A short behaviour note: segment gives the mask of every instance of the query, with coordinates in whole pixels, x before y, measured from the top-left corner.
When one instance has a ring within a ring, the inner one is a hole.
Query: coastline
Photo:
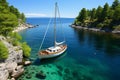
[[[31,64],[31,62],[29,60],[23,61],[24,57],[23,59],[23,51],[21,47],[22,46],[13,46],[10,42],[9,44],[8,38],[4,37],[5,36],[0,36],[0,42],[1,40],[6,47],[7,49],[8,47],[8,54],[9,54],[7,59],[2,60],[1,58],[0,61],[0,80],[15,80],[24,73],[24,66],[27,65]]]
[[[9,53],[7,54],[9,54],[7,59],[4,60],[0,59],[0,80],[15,80],[24,73],[24,66],[31,64],[31,61],[27,60],[24,61],[23,58],[24,60],[23,55],[23,51],[21,47],[22,46],[14,46],[8,41],[9,37],[5,37],[1,35],[0,36],[0,41],[2,41],[8,50]],[[27,23],[22,23],[21,25],[21,23],[17,26],[19,27],[17,27],[11,32],[15,33],[13,32],[18,32],[25,29],[30,28],[36,27],[32,25]]]
[[[71,24],[73,25],[69,25],[73,28],[80,29],[92,31],[97,32],[107,32],[104,30],[102,30],[98,28],[90,28],[86,27],[78,26]],[[110,31],[110,33],[116,34],[120,34],[120,31],[118,30],[112,30],[114,31]]]
[[[18,32],[25,29],[30,28],[36,27],[32,25],[27,23],[21,23],[23,24],[19,24],[18,27],[17,27],[11,32]]]

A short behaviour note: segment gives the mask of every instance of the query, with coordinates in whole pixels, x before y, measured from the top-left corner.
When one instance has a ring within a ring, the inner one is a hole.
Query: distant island
[[[111,6],[107,3],[103,6],[105,7],[98,6],[98,8],[94,8],[90,10],[89,10],[85,8],[84,8],[80,11],[78,16],[76,18],[73,24],[72,23],[72,27],[86,29],[96,31],[112,32],[113,33],[120,33],[120,4],[119,0],[115,0],[112,4]]]
[[[24,71],[23,65],[29,64],[31,62],[29,61],[26,62],[26,59],[28,59],[30,55],[31,49],[27,44],[26,42],[21,42],[22,37],[17,33],[16,32],[22,29],[25,29],[28,25],[29,27],[29,25],[25,23],[26,19],[24,14],[19,12],[19,10],[13,6],[11,4],[11,6],[5,1],[7,0],[0,0],[0,80],[6,80],[11,79],[9,80],[14,80],[21,75]],[[18,29],[17,31],[15,30]]]

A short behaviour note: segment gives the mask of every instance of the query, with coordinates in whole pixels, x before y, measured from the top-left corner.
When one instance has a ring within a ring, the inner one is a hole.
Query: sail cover
[[[61,41],[63,42],[56,42],[55,41],[56,45],[60,45],[64,43],[66,41]]]

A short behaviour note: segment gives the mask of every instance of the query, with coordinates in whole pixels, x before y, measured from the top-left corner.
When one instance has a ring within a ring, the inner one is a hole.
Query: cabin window
[[[48,50],[51,52],[52,52],[52,50]]]
[[[55,52],[55,50],[52,51]]]

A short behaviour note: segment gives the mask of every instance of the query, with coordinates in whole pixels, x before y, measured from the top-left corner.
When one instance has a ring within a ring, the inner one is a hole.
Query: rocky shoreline
[[[28,23],[21,23],[23,24],[19,24],[18,27],[17,27],[12,31],[14,32],[18,32],[25,29],[29,28],[33,28],[37,26],[39,25],[37,25],[35,26]]]
[[[7,59],[5,60],[0,60],[0,80],[14,80],[21,75],[24,71],[23,65],[24,67],[23,58],[23,52],[20,46],[14,46],[8,42],[6,38],[2,36],[0,36],[0,41],[2,41],[8,49],[9,53],[9,55]]]
[[[104,30],[102,30],[98,28],[91,28],[79,26],[73,25],[69,25],[73,28],[80,29],[92,31],[99,32],[107,32]],[[110,31],[110,33],[119,34],[120,34],[120,31],[118,30],[112,30],[114,31]]]

